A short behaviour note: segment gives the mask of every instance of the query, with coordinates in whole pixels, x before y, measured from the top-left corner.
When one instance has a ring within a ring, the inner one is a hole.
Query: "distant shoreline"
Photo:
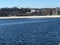
[[[12,19],[17,18],[60,18],[60,15],[53,15],[51,16],[14,16],[4,17],[0,17],[0,19],[11,19],[14,18]]]

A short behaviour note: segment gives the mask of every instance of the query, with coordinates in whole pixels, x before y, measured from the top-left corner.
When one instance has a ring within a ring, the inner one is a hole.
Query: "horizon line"
[[[3,8],[40,8],[38,7],[19,7],[13,6],[15,7],[0,7],[0,9]],[[42,8],[60,8],[60,7],[39,7]]]

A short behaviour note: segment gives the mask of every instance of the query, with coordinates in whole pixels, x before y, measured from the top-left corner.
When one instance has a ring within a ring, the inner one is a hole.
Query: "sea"
[[[0,45],[58,45],[59,42],[60,44],[60,18],[13,18],[15,19],[12,18],[10,19],[0,19]]]

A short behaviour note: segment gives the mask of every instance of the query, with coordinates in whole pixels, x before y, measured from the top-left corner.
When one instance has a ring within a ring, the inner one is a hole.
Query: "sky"
[[[11,7],[15,7],[22,8],[20,7],[27,8],[49,8],[60,7],[60,0],[0,0],[0,8]]]

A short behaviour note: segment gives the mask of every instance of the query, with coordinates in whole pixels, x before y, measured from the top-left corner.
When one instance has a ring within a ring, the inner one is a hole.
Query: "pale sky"
[[[32,8],[45,8],[56,7],[60,7],[60,0],[0,0],[0,8],[9,7],[17,7],[22,8],[20,7],[29,8],[27,7]]]

